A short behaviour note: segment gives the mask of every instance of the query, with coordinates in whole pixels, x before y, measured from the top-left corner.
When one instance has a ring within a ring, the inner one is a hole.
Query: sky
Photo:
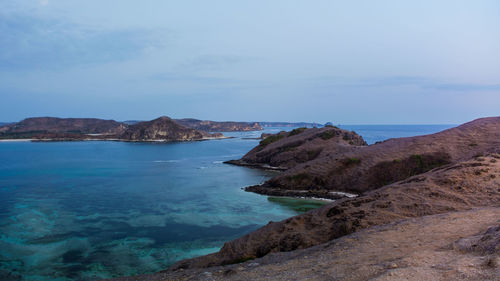
[[[500,115],[500,1],[433,0],[407,1],[396,0],[362,1],[315,0],[311,1],[279,0],[270,1],[252,0],[171,1],[165,0],[133,1],[85,0],[0,0],[0,121],[17,121],[33,116],[90,117],[120,120],[148,120],[164,115],[176,118],[190,117],[207,120],[332,122],[336,124],[457,124],[481,117]]]

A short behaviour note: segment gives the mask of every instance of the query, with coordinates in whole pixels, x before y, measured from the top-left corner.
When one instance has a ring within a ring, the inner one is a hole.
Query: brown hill
[[[301,163],[290,161],[286,148],[292,139],[282,138],[273,143],[270,147],[257,152],[258,147],[241,159],[240,162],[267,161],[274,166],[290,168],[282,174],[269,180],[261,186],[248,187],[248,190],[264,194],[274,194],[281,191],[306,192],[323,196],[333,191],[341,191],[359,194],[392,183],[446,164],[466,159],[479,154],[494,151],[500,146],[500,117],[493,117],[480,119],[431,135],[392,139],[369,146],[347,145],[343,143],[319,142],[314,148],[322,151],[315,158]],[[298,134],[296,138],[305,139],[306,135]],[[303,149],[309,149],[307,144]]]
[[[262,130],[262,128],[259,124],[255,122],[251,123],[247,122],[235,122],[229,121],[221,122],[204,120],[200,120],[189,118],[183,119],[175,119],[174,121],[178,123],[183,126],[194,129],[209,132],[220,132],[243,131],[255,131]]]
[[[199,140],[224,137],[221,133],[215,134],[210,134],[206,132],[184,127],[168,117],[164,116],[150,121],[140,122],[128,127],[128,129],[118,137],[122,140],[133,141],[184,141]]]
[[[66,118],[44,117],[38,117],[36,118],[27,118],[20,122],[7,125],[0,128],[0,138],[43,138],[50,135],[51,136],[62,135],[75,137],[79,135],[94,134],[112,135],[124,133],[126,125],[112,120],[106,120],[91,118]]]
[[[365,146],[366,142],[360,136],[355,133],[330,126],[322,128],[298,128],[288,132],[283,131],[277,134],[268,135],[263,133],[263,139],[260,144],[245,155],[242,159],[229,161],[227,163],[245,166],[252,166],[264,168],[284,170],[292,168],[302,163],[306,163],[315,159],[325,157],[331,153],[348,150],[351,146]]]

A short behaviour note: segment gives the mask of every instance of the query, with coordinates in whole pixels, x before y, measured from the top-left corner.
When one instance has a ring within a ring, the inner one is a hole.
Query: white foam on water
[[[156,160],[152,162],[159,163],[177,163],[181,161],[179,160]]]

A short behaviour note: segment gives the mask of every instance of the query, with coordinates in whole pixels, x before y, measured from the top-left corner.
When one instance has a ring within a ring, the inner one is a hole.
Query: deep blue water
[[[223,164],[222,161],[239,158],[256,145],[259,141],[245,138],[260,136],[261,132],[225,133],[236,137],[232,139],[182,143],[69,142],[34,143],[28,142],[0,142],[0,280],[81,280],[147,273],[163,270],[175,261],[217,251],[224,242],[238,237],[272,221],[277,221],[296,214],[296,209],[263,196],[242,191],[242,187],[260,183],[274,174],[269,172]],[[340,126],[359,133],[370,143],[390,138],[431,133],[450,127],[449,125],[427,126]],[[266,132],[278,132],[282,128],[267,128]]]

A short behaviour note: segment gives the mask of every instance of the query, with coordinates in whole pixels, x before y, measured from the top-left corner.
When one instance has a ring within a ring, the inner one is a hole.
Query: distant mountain
[[[20,122],[7,125],[0,128],[0,139],[22,139],[55,140],[62,141],[95,139],[104,140],[143,141],[177,141],[198,140],[223,137],[223,134],[211,134],[183,126],[166,117],[161,117],[152,121],[140,122],[136,122],[132,125],[123,122],[119,122],[112,120],[106,120],[91,118],[69,118],[40,117],[36,118],[28,118]]]
[[[123,133],[127,126],[119,122],[112,120],[106,120],[91,118],[66,118],[44,117],[38,117],[34,118],[28,118],[16,123],[13,123],[0,128],[0,137],[5,138],[80,138],[83,136],[91,134],[104,135],[115,135]]]
[[[263,127],[305,127],[309,128],[318,127],[323,127],[323,125],[318,123],[298,122],[257,122]]]
[[[12,124],[12,122],[0,122],[0,127],[2,127],[6,125]]]
[[[183,119],[174,119],[175,122],[184,126],[195,129],[200,130],[211,132],[220,132],[243,131],[253,131],[262,130],[262,127],[256,122],[236,122],[230,121],[220,122],[216,121],[200,120],[189,118]]]
[[[151,121],[140,122],[129,126],[127,130],[119,137],[121,140],[134,141],[177,141],[181,140],[183,141],[198,140],[214,138],[219,138],[223,136],[222,134],[210,134],[203,131],[197,130],[181,125],[168,117],[164,116]]]

